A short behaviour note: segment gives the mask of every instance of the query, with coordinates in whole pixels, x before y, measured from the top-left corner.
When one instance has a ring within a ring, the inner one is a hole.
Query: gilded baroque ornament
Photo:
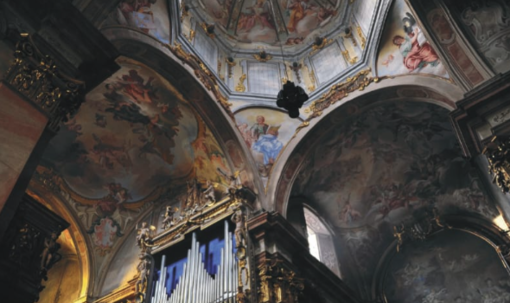
[[[412,221],[393,226],[394,237],[397,240],[396,251],[400,252],[405,240],[418,241],[416,240],[424,241],[431,235],[434,233],[444,229],[451,229],[451,226],[442,222],[437,208],[430,209],[424,209],[415,215]]]
[[[61,122],[67,122],[68,118],[76,113],[83,101],[82,93],[84,88],[84,82],[72,78],[60,72],[53,59],[46,55],[43,55],[34,43],[29,35],[25,33],[21,35],[21,39],[17,44],[15,54],[15,59],[8,71],[5,80],[22,94],[34,102],[39,106],[51,117],[48,126],[52,131],[57,131]]]
[[[348,63],[352,65],[356,63],[358,59],[358,57],[356,56],[351,58],[351,57],[348,50],[344,50],[346,51],[342,51],[342,54],[344,58]]]
[[[328,40],[328,39],[324,37],[317,37],[312,45],[312,50],[309,55],[313,55],[323,48],[327,45],[331,44],[334,41],[331,39]]]
[[[258,268],[259,287],[258,292],[259,303],[279,302],[291,303],[295,303],[299,302],[299,298],[304,289],[304,283],[303,279],[298,277],[295,272],[285,267],[280,259],[276,258],[272,258],[264,261]]]
[[[344,32],[345,34],[344,38],[350,39],[353,45],[354,46],[356,47],[357,46],[357,42],[354,37],[352,32],[352,28],[351,27],[347,27]]]
[[[297,128],[294,137],[295,137],[300,130],[310,125],[310,121],[322,115],[323,111],[325,110],[338,101],[348,96],[348,94],[357,90],[362,91],[369,85],[372,83],[376,83],[386,78],[387,77],[375,78],[370,76],[371,68],[358,73],[355,76],[347,78],[345,82],[333,85],[327,93],[323,94],[321,98],[312,102],[308,109],[304,112],[310,113],[306,120]]]
[[[246,80],[247,76],[246,74],[242,74],[240,78],[239,79],[239,83],[236,85],[235,90],[237,92],[245,92],[246,90],[246,86],[245,88],[244,81]]]
[[[504,193],[508,193],[510,190],[510,137],[496,137],[496,136],[491,139],[490,143],[486,146],[482,152],[487,157],[489,164],[489,172],[494,176],[493,181]]]
[[[182,47],[182,45],[176,42],[174,46],[170,45],[166,45],[172,53],[180,59],[185,64],[189,65],[194,71],[196,77],[200,80],[207,90],[211,91],[219,103],[232,119],[234,119],[234,116],[230,108],[232,104],[228,102],[226,97],[221,93],[216,79],[213,74],[198,57],[192,54],[186,52]]]
[[[366,43],[366,39],[362,31],[362,28],[359,26],[356,27],[359,38],[360,36],[361,44],[361,48],[364,49],[365,49]]]
[[[263,50],[261,52],[253,55],[253,56],[257,61],[262,62],[266,62],[272,59],[273,58],[272,55],[268,54]]]

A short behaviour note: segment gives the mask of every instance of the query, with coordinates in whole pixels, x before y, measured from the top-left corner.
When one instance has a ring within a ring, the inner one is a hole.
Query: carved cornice
[[[217,100],[230,117],[234,120],[234,116],[230,108],[232,104],[228,102],[226,97],[221,93],[215,76],[198,57],[192,54],[188,53],[183,49],[181,44],[175,42],[175,46],[169,45],[165,45],[168,49],[184,63],[190,66],[194,71],[195,76],[200,80],[207,90],[211,91]]]
[[[357,90],[362,91],[369,85],[372,83],[376,83],[388,77],[371,77],[371,68],[358,73],[355,76],[347,78],[345,82],[339,83],[332,86],[328,92],[322,95],[322,97],[317,100],[312,102],[310,106],[304,112],[309,114],[309,115],[302,124],[297,127],[294,138],[300,130],[310,125],[310,121],[322,115],[322,112],[338,101],[348,96],[348,94]]]
[[[138,277],[134,277],[134,278],[130,280],[124,285],[116,289],[109,294],[93,302],[95,303],[110,303],[131,302],[135,302],[136,296],[135,286],[137,281]]]
[[[69,116],[73,116],[77,111],[83,101],[84,82],[72,78],[60,72],[53,59],[50,57],[41,53],[28,34],[22,34],[21,39],[17,44],[15,54],[15,59],[5,77],[5,81],[22,94],[41,108],[50,118],[50,122],[48,126],[52,131],[57,131],[61,122],[66,122]]]

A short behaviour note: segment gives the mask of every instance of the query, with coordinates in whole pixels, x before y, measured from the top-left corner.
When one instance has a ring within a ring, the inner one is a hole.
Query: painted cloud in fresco
[[[235,114],[236,123],[243,137],[245,142],[250,149],[255,160],[261,177],[266,181],[269,176],[272,167],[278,158],[284,147],[292,137],[300,121],[296,119],[291,119],[283,112],[276,110],[260,108],[254,108],[241,111]]]
[[[132,212],[140,208],[145,202],[156,200],[162,192],[174,179],[184,179],[194,176],[201,182],[206,180],[226,184],[223,176],[218,173],[218,169],[230,173],[223,151],[202,119],[197,115],[174,87],[159,75],[143,65],[127,58],[119,58],[121,69],[87,95],[86,100],[75,117],[61,126],[61,130],[51,141],[44,154],[42,163],[45,168],[39,168],[41,174],[52,175],[75,203],[71,203],[86,226],[100,252],[107,252],[117,238],[122,236],[126,226],[136,215]]]
[[[445,302],[459,303],[470,302],[510,302],[510,280],[494,248],[481,239],[470,234],[458,231],[445,231],[417,247],[405,247],[401,254],[390,265],[389,272],[394,273],[386,276],[383,287],[388,301],[393,303],[426,302],[436,303]]]
[[[427,40],[410,11],[404,0],[396,0],[393,4],[385,25],[377,62],[377,68],[378,76],[390,76],[414,73],[431,74],[447,78],[449,78],[447,71],[435,51]]]

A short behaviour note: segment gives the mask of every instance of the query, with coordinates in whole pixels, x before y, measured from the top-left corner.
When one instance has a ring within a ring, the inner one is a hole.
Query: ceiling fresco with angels
[[[197,14],[208,22],[216,24],[220,33],[228,37],[227,41],[230,45],[256,43],[261,43],[267,46],[277,46],[281,44],[285,47],[292,47],[298,45],[305,45],[317,35],[324,35],[337,28],[343,15],[341,10],[347,8],[343,0],[279,0],[275,1],[269,0],[248,0],[244,1],[222,0],[199,0],[192,2]]]

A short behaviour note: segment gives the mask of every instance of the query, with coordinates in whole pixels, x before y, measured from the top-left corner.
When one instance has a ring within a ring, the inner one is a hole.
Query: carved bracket
[[[41,53],[33,42],[31,38],[28,34],[22,34],[21,39],[17,44],[15,54],[15,59],[6,75],[5,80],[15,89],[41,107],[50,117],[50,122],[48,126],[52,131],[57,131],[61,121],[66,122],[68,118],[76,113],[83,101],[83,91],[85,87],[84,82],[72,78],[60,72],[54,62],[52,58]]]

